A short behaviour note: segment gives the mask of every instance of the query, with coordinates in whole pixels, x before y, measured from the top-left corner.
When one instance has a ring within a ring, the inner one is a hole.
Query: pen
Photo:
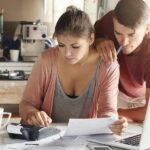
[[[117,51],[117,56],[119,54],[123,46],[120,46]]]
[[[117,52],[117,57],[120,52],[123,46],[120,46],[117,50],[116,54]],[[107,67],[111,66],[110,65],[109,63]]]

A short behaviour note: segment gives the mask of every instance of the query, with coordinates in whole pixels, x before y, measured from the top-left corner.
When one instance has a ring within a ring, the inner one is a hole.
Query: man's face
[[[134,29],[127,27],[121,24],[114,18],[113,20],[114,26],[114,33],[117,40],[119,44],[123,46],[122,51],[123,53],[127,55],[132,53],[141,43],[142,42],[144,37],[146,33],[146,25],[142,25]]]

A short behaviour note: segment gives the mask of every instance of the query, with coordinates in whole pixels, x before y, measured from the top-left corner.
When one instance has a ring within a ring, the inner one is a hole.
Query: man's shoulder
[[[113,19],[113,14],[114,10],[109,11],[106,15],[112,17]]]
[[[146,54],[150,53],[150,35],[147,35],[144,39],[142,45],[142,49],[143,49],[145,54]]]
[[[98,23],[99,21],[103,21],[108,20],[109,21],[113,19],[113,10],[110,11],[103,16],[98,20],[95,22]]]

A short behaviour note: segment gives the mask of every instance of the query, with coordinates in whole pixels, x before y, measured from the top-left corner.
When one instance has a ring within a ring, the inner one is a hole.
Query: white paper
[[[70,119],[69,121],[68,128],[67,128],[65,136],[75,136],[84,135],[101,134],[112,133],[110,129],[109,128],[110,125],[115,121],[117,120],[114,118],[110,118],[110,117],[108,118],[104,118],[88,119]]]

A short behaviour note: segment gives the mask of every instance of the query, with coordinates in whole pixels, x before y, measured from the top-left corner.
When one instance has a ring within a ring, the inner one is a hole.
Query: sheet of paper
[[[113,122],[117,120],[114,118],[115,119],[109,118],[98,118],[94,119],[70,119],[69,121],[68,128],[67,128],[65,136],[73,136],[86,135],[99,134],[112,133],[110,129],[109,130],[109,125],[113,123]]]

